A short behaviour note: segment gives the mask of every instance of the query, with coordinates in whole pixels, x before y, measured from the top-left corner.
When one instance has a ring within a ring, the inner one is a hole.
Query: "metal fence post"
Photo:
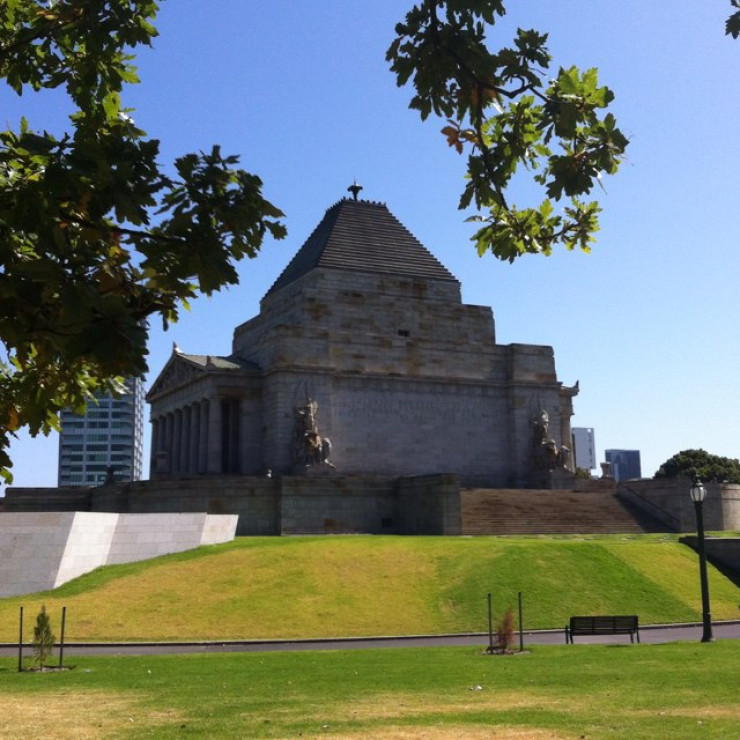
[[[492,654],[494,650],[493,635],[493,627],[492,606],[492,602],[491,593],[488,593],[487,597],[488,605],[488,615],[489,637],[489,645],[488,652]]]
[[[20,606],[20,616],[19,631],[18,654],[18,671],[21,672],[22,670],[22,660],[23,638],[23,606]]]
[[[66,606],[62,606],[62,614],[61,631],[60,642],[59,665],[61,668],[63,665],[64,639],[66,619]]]
[[[523,625],[522,592],[518,592],[518,601],[519,623],[520,652],[524,651]]]

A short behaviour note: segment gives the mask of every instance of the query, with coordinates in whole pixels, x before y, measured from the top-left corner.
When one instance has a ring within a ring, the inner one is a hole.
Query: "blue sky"
[[[447,147],[438,120],[423,122],[407,106],[411,91],[397,88],[383,58],[395,25],[410,7],[410,0],[338,1],[169,0],[162,3],[154,48],[138,54],[140,83],[123,96],[139,126],[162,141],[162,162],[219,143],[225,153],[240,155],[242,167],[262,177],[266,196],[286,212],[289,237],[281,242],[267,241],[259,258],[240,265],[241,284],[210,299],[201,298],[167,333],[154,321],[150,337],[150,383],[170,356],[173,340],[187,353],[229,354],[233,327],[256,314],[261,297],[325,213],[356,177],[367,199],[382,201],[461,281],[465,303],[493,306],[498,342],[553,345],[559,378],[567,385],[581,382],[572,425],[595,428],[598,460],[606,448],[640,449],[646,477],[678,450],[695,447],[731,457],[740,457],[738,383],[740,344],[738,337],[740,256],[738,189],[740,44],[724,36],[724,22],[730,11],[728,1],[658,0],[508,0],[508,15],[491,34],[492,43],[508,43],[517,25],[549,32],[554,65],[600,68],[600,80],[615,91],[614,113],[631,142],[622,172],[604,183],[602,229],[592,252],[524,257],[513,265],[477,255],[469,239],[473,229],[456,207],[463,184],[464,160]],[[63,96],[55,92],[18,96],[0,87],[0,124],[14,126],[24,114],[33,128],[63,129],[68,111]],[[12,448],[16,486],[56,485],[57,438],[31,440],[22,435]],[[510,200],[524,206],[530,193],[524,185]]]

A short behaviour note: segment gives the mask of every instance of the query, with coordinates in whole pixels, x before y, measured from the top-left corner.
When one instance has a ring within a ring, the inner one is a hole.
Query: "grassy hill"
[[[516,603],[518,591],[523,593],[525,628],[563,627],[570,615],[580,613],[638,613],[642,624],[698,621],[701,615],[697,555],[670,535],[632,537],[478,537],[472,538],[363,536],[268,538],[240,538],[231,543],[132,564],[102,568],[48,593],[0,600],[0,642],[17,641],[19,604],[25,607],[27,634],[41,604],[45,603],[58,637],[61,605],[67,605],[67,641],[234,639],[346,636],[484,631],[487,627],[486,596],[490,591],[497,615]],[[740,618],[738,587],[710,567],[711,612],[715,620]]]

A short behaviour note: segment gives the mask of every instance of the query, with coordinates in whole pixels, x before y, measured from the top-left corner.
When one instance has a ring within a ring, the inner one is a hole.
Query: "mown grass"
[[[561,538],[489,537],[349,537],[240,538],[233,542],[139,563],[103,568],[51,592],[0,601],[0,642],[16,641],[19,604],[33,617],[45,602],[58,636],[61,605],[68,606],[67,641],[172,640],[282,638],[486,631],[486,594],[491,592],[497,615],[517,603],[517,593],[523,593],[525,628],[562,627],[573,613],[638,613],[642,624],[697,621],[701,614],[697,556],[671,536]],[[710,567],[710,587],[714,620],[740,618],[738,588]]]
[[[299,737],[384,738],[530,738],[635,740],[641,738],[659,739],[734,738],[740,729],[740,696],[737,691],[737,667],[740,662],[740,641],[725,641],[709,644],[543,646],[518,656],[487,656],[478,648],[452,648],[166,656],[127,658],[76,658],[74,670],[56,674],[17,674],[13,660],[0,660],[0,737],[107,738],[290,738]]]

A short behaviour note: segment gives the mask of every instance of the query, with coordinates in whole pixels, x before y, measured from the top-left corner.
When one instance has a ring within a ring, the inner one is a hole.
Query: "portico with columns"
[[[252,363],[228,358],[186,354],[175,346],[167,364],[147,395],[147,399],[152,406],[151,477],[217,474],[258,474],[262,471],[259,433],[261,412],[260,374]]]

